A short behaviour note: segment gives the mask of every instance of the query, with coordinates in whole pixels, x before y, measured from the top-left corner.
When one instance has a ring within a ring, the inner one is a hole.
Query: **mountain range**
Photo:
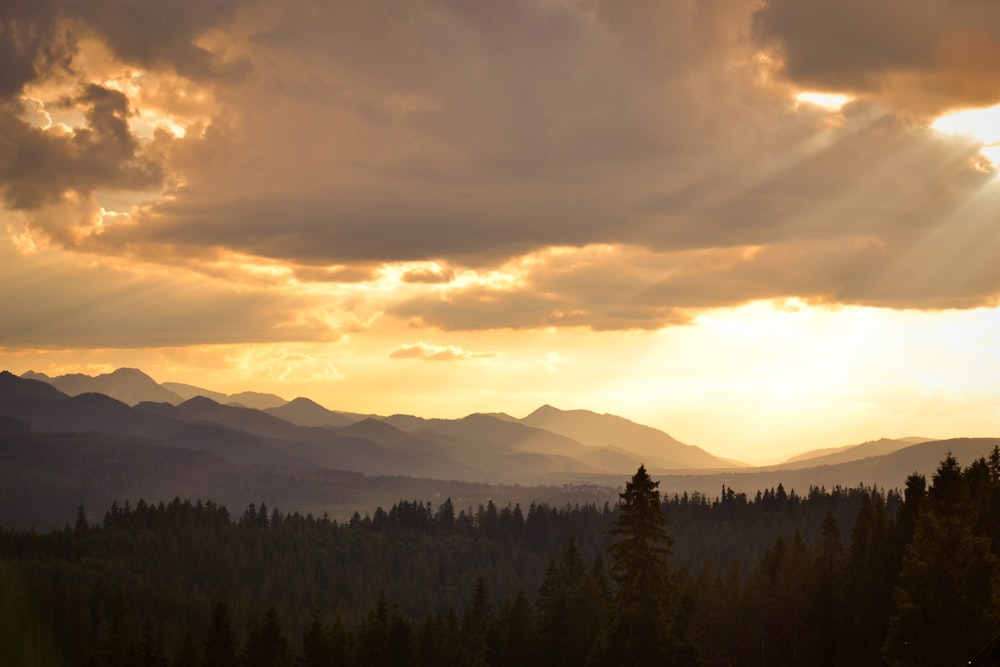
[[[749,493],[779,484],[805,492],[811,486],[900,486],[911,471],[929,474],[948,451],[969,458],[986,455],[997,440],[985,438],[933,441],[923,438],[883,439],[845,447],[807,452],[774,467],[752,468],[679,441],[664,432],[614,415],[543,406],[521,419],[502,413],[474,414],[458,419],[430,419],[404,414],[381,416],[331,410],[303,396],[288,402],[278,396],[248,392],[232,395],[176,383],[159,383],[138,369],[122,369],[94,377],[78,374],[55,377],[29,372],[21,376],[0,372],[0,459],[5,461],[0,481],[0,507],[15,508],[36,502],[38,494],[68,494],[71,487],[88,497],[142,497],[141,488],[161,493],[197,492],[216,500],[271,495],[269,502],[282,502],[283,508],[346,511],[373,497],[361,488],[395,488],[401,492],[417,483],[423,489],[458,484],[478,485],[480,497],[502,497],[515,488],[525,503],[563,488],[577,503],[617,497],[614,492],[641,462],[661,480],[663,493],[716,493],[723,485]],[[74,474],[87,469],[92,479],[116,480],[88,493]],[[356,491],[348,498],[318,481],[332,474]],[[180,459],[198,467],[185,477]],[[12,519],[0,510],[0,522],[9,525]],[[122,476],[124,459],[134,474]]]
[[[456,420],[428,419],[407,415],[378,416],[330,410],[303,396],[289,402],[275,395],[250,392],[231,395],[181,383],[160,383],[138,369],[125,368],[94,377],[76,374],[53,377],[29,371],[19,379],[46,382],[72,399],[97,393],[125,404],[136,412],[182,423],[187,427],[210,424],[255,437],[280,441],[291,460],[367,473],[405,474],[535,484],[554,473],[628,473],[644,462],[652,470],[694,470],[731,468],[740,464],[714,456],[700,448],[682,443],[663,432],[619,417],[580,410],[564,411],[545,405],[521,420],[504,414],[474,414]],[[151,437],[157,430],[168,440],[175,440],[178,427],[156,422],[148,426],[108,405],[104,408],[122,423],[103,427],[120,434],[131,433]],[[54,412],[48,420],[64,429],[72,425],[75,402],[62,406],[47,406]],[[51,430],[39,415],[32,423],[34,429]],[[249,455],[240,462],[256,463]],[[16,411],[3,413],[17,419]]]

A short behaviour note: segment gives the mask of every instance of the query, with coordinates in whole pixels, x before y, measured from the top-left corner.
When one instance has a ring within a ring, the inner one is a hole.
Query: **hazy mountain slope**
[[[520,454],[538,454],[546,457],[544,470],[555,472],[560,464],[565,472],[589,470],[607,472],[633,473],[640,463],[640,457],[633,453],[607,447],[593,447],[547,430],[529,426],[504,415],[478,413],[457,420],[423,419],[405,415],[397,415],[387,418],[388,421],[415,432],[426,433],[428,437],[445,440],[460,450],[457,456],[491,456],[501,451]],[[511,464],[522,468],[527,460],[519,457],[509,460]]]
[[[479,461],[469,461],[454,455],[453,449],[434,438],[423,438],[418,434],[406,432],[380,420],[367,418],[347,426],[329,429],[341,438],[353,438],[377,444],[390,452],[394,459],[386,465],[393,465],[394,474],[406,474],[417,476],[482,481],[491,479],[491,471]]]
[[[465,443],[439,442],[435,434],[428,438],[404,432],[378,420],[367,419],[342,427],[309,428],[292,424],[267,413],[253,409],[220,405],[205,397],[196,397],[175,407],[167,403],[141,402],[134,408],[102,394],[83,394],[69,399],[50,386],[11,376],[0,379],[0,390],[5,386],[9,400],[0,402],[0,416],[8,419],[9,430],[22,430],[25,423],[38,432],[89,433],[140,437],[166,445],[210,452],[237,463],[300,469],[310,467],[348,470],[367,473],[510,482],[540,481],[553,472],[599,472],[573,459],[530,452],[501,451],[494,447],[479,448],[478,454]],[[41,393],[55,398],[39,398],[32,393]]]
[[[565,411],[546,405],[520,420],[524,424],[567,436],[587,445],[599,447],[612,446],[660,461],[664,467],[679,469],[717,468],[733,468],[733,463],[714,456],[698,447],[681,443],[662,431],[610,414],[599,414],[585,410],[575,410]]]
[[[229,395],[228,402],[254,409],[261,410],[278,407],[288,402],[285,399],[279,396],[272,394],[249,391],[245,391]]]
[[[585,448],[578,442],[570,438],[541,429],[531,427],[515,421],[507,421],[485,414],[473,414],[457,420],[439,419],[424,419],[407,415],[394,415],[382,420],[401,429],[409,431],[419,431],[443,435],[454,441],[465,441],[480,446],[485,445],[508,448],[513,451],[529,451],[547,454],[553,454],[571,457]]]
[[[287,512],[310,512],[317,516],[325,513],[344,522],[356,511],[367,515],[377,506],[387,508],[402,498],[434,501],[436,505],[451,497],[457,509],[475,508],[491,499],[501,507],[518,502],[525,511],[531,502],[543,502],[560,507],[568,503],[615,501],[616,490],[573,487],[529,487],[385,476],[367,476],[357,473],[324,470],[290,471],[239,465],[202,451],[180,450],[140,439],[91,434],[0,435],[0,527],[49,529],[72,523],[78,506],[84,506],[91,521],[98,521],[112,502],[170,502],[173,498],[209,500],[224,505],[236,516],[252,502]]]
[[[274,448],[287,454],[295,462],[304,461],[318,467],[376,474],[459,477],[479,480],[487,477],[481,469],[459,463],[437,444],[419,440],[378,421],[366,420],[342,427],[306,427],[293,424],[260,410],[219,404],[204,397],[196,397],[175,407],[189,418],[205,424],[213,424],[268,440]]]
[[[29,397],[53,399],[64,399],[68,397],[49,383],[42,380],[19,377],[7,371],[1,371],[0,376],[0,401],[21,397]],[[42,374],[31,374],[37,376]]]
[[[172,382],[164,382],[160,385],[178,395],[183,400],[174,402],[179,403],[199,396],[208,398],[222,405],[235,404],[244,407],[263,410],[281,406],[288,402],[281,397],[273,394],[246,391],[231,395],[188,384]]]
[[[223,404],[230,402],[229,396],[227,394],[202,388],[194,385],[172,382],[161,382],[161,386],[179,396],[181,400],[175,403],[179,403],[188,400],[197,396],[202,396],[210,399],[218,403]]]
[[[881,456],[930,440],[909,438],[905,439],[895,439],[881,438],[881,439],[844,447],[815,450],[798,455],[774,467],[784,468],[807,467],[845,463],[873,456]]]
[[[862,485],[879,487],[883,489],[902,488],[911,473],[918,472],[924,474],[929,482],[939,463],[951,452],[963,467],[981,456],[988,457],[994,445],[1000,444],[1000,438],[959,438],[917,444],[885,455],[833,465],[791,469],[765,469],[695,474],[658,474],[661,493],[671,496],[675,494],[698,492],[714,497],[718,496],[723,485],[748,494],[782,484],[787,492],[794,490],[804,496],[811,486],[824,487],[828,490],[838,486],[847,488]],[[585,482],[601,485],[612,484],[616,476],[568,476],[566,481]]]
[[[195,419],[219,424],[233,429],[267,437],[308,441],[315,441],[321,436],[313,430],[298,426],[279,418],[256,409],[229,405],[222,405],[204,396],[197,396],[176,406],[179,411]]]
[[[0,414],[0,434],[18,434],[27,433],[31,430],[30,426],[27,422]]]
[[[345,426],[360,420],[355,417],[327,409],[308,398],[298,397],[283,405],[264,409],[267,413],[294,424],[308,427],[331,426]]]
[[[179,396],[157,384],[153,379],[138,369],[128,368],[120,368],[111,373],[94,376],[79,374],[69,374],[47,379],[50,384],[67,395],[74,396],[86,393],[100,393],[130,405],[145,401],[178,403],[182,401]],[[32,374],[32,378],[41,378],[43,374]]]
[[[261,466],[277,469],[296,470],[313,470],[320,466],[309,457],[309,452],[301,452],[299,444],[257,436],[244,432],[235,431],[213,423],[194,423],[159,441],[173,447],[205,452],[225,459],[235,464]]]
[[[20,397],[0,403],[0,414],[29,423],[33,431],[44,432],[92,432],[153,438],[162,438],[170,436],[186,427],[184,423],[158,415],[144,414],[134,410],[124,403],[101,394],[88,393],[69,398],[47,399],[32,397]]]

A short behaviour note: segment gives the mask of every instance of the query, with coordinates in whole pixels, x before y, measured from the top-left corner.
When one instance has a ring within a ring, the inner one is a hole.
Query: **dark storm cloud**
[[[954,107],[994,104],[1000,100],[1000,4],[987,0],[887,0],[873,3],[862,0],[769,0],[754,16],[755,33],[766,43],[777,47],[783,59],[785,76],[800,85],[817,89],[875,93],[891,99],[903,96],[920,111],[939,111]],[[897,90],[902,78],[906,91]]]
[[[673,168],[691,168],[689,156],[741,129],[697,133],[710,115],[728,116],[727,102],[719,100],[706,115],[699,87],[717,78],[720,92],[740,74],[710,63],[711,44],[730,44],[719,35],[734,30],[703,7],[711,5],[723,14],[746,10],[747,2],[680,2],[591,7],[553,3],[274,3],[245,19],[244,32],[260,24],[247,56],[254,60],[254,78],[216,91],[227,112],[214,139],[181,141],[174,158],[189,185],[118,239],[109,234],[107,242],[219,245],[283,260],[319,262],[422,260],[441,257],[479,265],[549,245],[614,241],[631,225],[620,205],[651,181],[674,180]],[[707,68],[700,80],[683,73],[691,65]]]
[[[84,123],[67,133],[30,126],[12,98],[0,112],[0,192],[7,207],[34,214],[27,222],[65,245],[170,264],[233,252],[286,267],[302,282],[352,283],[378,279],[382,262],[434,262],[441,270],[410,269],[383,308],[417,326],[468,329],[568,326],[651,329],[689,322],[695,310],[796,295],[815,301],[923,308],[966,307],[990,303],[999,289],[987,263],[996,259],[991,175],[969,169],[979,147],[969,140],[941,138],[926,126],[932,112],[988,98],[1000,82],[999,6],[990,2],[811,0],[702,0],[453,2],[449,0],[342,2],[283,0],[163,3],[82,1],[43,5],[45,13],[19,2],[4,23],[25,32],[15,40],[0,33],[0,48],[14,54],[0,84],[12,91],[73,67],[73,35],[100,40],[120,63],[140,66],[158,104],[197,118],[183,137],[141,141],[128,128],[136,103],[105,85],[83,81],[69,104],[84,112]],[[110,225],[84,239],[65,233],[68,222],[45,210],[72,191],[95,197],[101,188],[169,191],[134,210],[128,224]],[[523,268],[524,280],[499,288],[456,285],[454,277],[471,268],[483,275],[527,254],[539,260]],[[838,113],[794,106],[793,93],[804,87],[848,91],[859,98]],[[963,273],[933,255],[942,247],[970,259]],[[617,243],[629,249],[619,254],[591,251]],[[762,46],[781,56],[778,62],[759,57]],[[546,256],[551,246],[571,250]]]
[[[85,126],[66,133],[54,133],[30,125],[19,118],[20,105],[12,102],[0,104],[0,196],[9,208],[29,210],[59,201],[69,190],[84,194],[100,188],[145,189],[159,184],[163,175],[160,165],[144,155],[137,139],[129,130],[127,119],[130,112],[128,100],[121,92],[90,84],[83,89],[77,98],[66,101],[64,105],[82,109],[86,122]]]
[[[0,97],[16,96],[25,85],[37,79],[72,71],[78,37],[93,32],[124,62],[151,68],[168,66],[186,77],[203,78],[218,74],[223,65],[206,49],[196,44],[196,39],[210,29],[226,27],[240,8],[251,4],[252,0],[178,0],[171,2],[148,0],[5,0],[0,6]]]
[[[124,93],[84,79],[76,62],[78,38],[93,32],[125,63],[154,67],[169,67],[189,77],[208,76],[215,65],[212,56],[193,41],[208,29],[225,24],[242,2],[170,2],[95,0],[83,2],[52,0],[13,0],[0,5],[0,196],[8,208],[31,211],[61,201],[68,192],[86,195],[100,188],[144,190],[162,185],[164,171],[154,142],[144,147],[129,127],[129,117],[135,112]],[[55,106],[83,111],[84,125],[63,132],[44,129],[24,121],[25,104],[17,99],[26,85],[55,79],[80,80],[78,93]]]
[[[212,53],[196,43],[197,38],[210,29],[226,27],[240,8],[252,4],[252,0],[174,0],[165,2],[153,0],[63,0],[59,4],[64,16],[80,22],[86,31],[93,31],[121,61],[149,68],[168,67],[187,77],[197,79],[214,77],[225,67]]]

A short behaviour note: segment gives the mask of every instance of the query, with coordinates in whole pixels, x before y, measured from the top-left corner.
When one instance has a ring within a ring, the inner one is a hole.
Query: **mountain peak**
[[[318,403],[307,397],[300,396],[293,399],[286,404],[285,406],[319,408],[323,408]]]
[[[201,395],[197,395],[181,403],[178,407],[182,408],[187,407],[210,407],[221,406],[221,404],[210,398]]]
[[[104,376],[111,377],[148,380],[148,381],[156,383],[154,379],[139,369],[128,367],[121,367]]]
[[[533,417],[539,417],[564,414],[566,411],[556,408],[549,404],[543,404],[523,419],[529,419]]]

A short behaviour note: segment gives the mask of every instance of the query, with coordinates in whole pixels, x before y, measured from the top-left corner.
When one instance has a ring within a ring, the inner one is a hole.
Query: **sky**
[[[762,464],[800,452],[885,437],[1000,436],[1000,65],[1000,4],[992,0],[363,0],[9,0],[0,6],[0,366],[13,372],[100,373],[124,366],[141,368],[155,378],[231,392],[251,390],[310,397],[331,409],[444,417],[499,410],[522,417],[542,404],[620,414],[719,455]]]

